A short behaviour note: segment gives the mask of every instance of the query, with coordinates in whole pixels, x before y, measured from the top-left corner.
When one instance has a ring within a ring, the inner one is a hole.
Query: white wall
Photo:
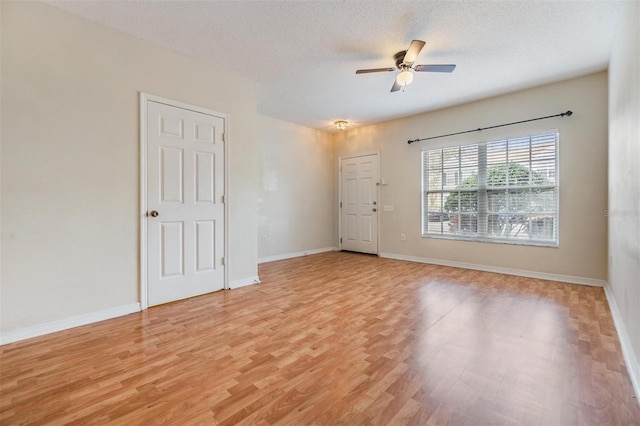
[[[636,1],[628,1],[626,10],[615,41],[609,68],[609,194],[609,254],[611,261],[609,268],[608,280],[616,309],[622,324],[617,324],[631,375],[634,379],[637,396],[640,391],[640,192],[640,3]]]
[[[256,137],[260,153],[259,170],[261,176],[258,191],[258,258],[264,260],[273,259],[302,252],[326,249],[334,246],[335,235],[334,230],[335,226],[336,178],[333,172],[333,147],[331,134],[259,115],[258,120],[259,133]],[[265,235],[267,240],[263,241]]]
[[[380,212],[380,251],[384,253],[511,269],[572,277],[587,282],[602,283],[606,277],[606,254],[607,226],[604,211],[607,207],[607,76],[605,71],[587,76],[445,109],[356,129],[335,135],[335,157],[358,152],[380,151],[381,175],[389,180],[389,185],[381,187],[379,204],[394,204],[394,212]],[[529,134],[558,128],[560,136],[560,247],[552,248],[421,238],[421,150],[444,143],[468,143]],[[546,120],[426,142],[407,144],[408,139],[432,136],[560,113],[570,109],[575,113],[571,118]],[[400,241],[400,233],[406,233],[406,241]],[[403,96],[398,92],[389,96]]]
[[[255,84],[184,56],[37,2],[1,2],[2,14],[1,90],[2,126],[2,212],[1,332],[4,332],[139,302],[139,142],[138,93],[142,91],[230,114],[230,280],[249,279],[257,275],[256,185],[257,179],[255,135],[256,103]]]

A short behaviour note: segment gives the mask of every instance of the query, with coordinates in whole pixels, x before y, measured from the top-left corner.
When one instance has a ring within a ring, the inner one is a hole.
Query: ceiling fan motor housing
[[[402,66],[407,50],[402,50],[404,51],[397,52],[394,56],[395,63],[397,68],[400,70],[405,69],[403,68],[407,66]]]

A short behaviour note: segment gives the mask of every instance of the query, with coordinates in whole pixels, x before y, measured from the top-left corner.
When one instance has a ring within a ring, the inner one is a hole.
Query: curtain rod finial
[[[566,112],[561,115],[563,116],[570,116],[574,113],[570,110],[566,111]]]

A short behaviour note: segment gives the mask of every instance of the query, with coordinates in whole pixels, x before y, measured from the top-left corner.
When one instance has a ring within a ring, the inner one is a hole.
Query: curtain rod
[[[572,116],[573,112],[569,110],[559,114],[541,117],[525,120],[503,124],[482,128],[475,129],[453,133],[418,139],[408,141],[408,145],[409,144],[416,142],[434,139],[457,135],[474,132],[479,132],[485,130],[507,126],[540,120],[557,117]]]

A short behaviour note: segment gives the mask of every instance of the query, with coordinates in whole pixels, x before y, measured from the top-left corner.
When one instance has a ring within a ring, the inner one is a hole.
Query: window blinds
[[[423,171],[422,176],[423,198],[422,203],[423,219],[423,236],[433,236],[475,240],[558,246],[558,133],[546,133],[523,137],[423,151],[422,156]]]

